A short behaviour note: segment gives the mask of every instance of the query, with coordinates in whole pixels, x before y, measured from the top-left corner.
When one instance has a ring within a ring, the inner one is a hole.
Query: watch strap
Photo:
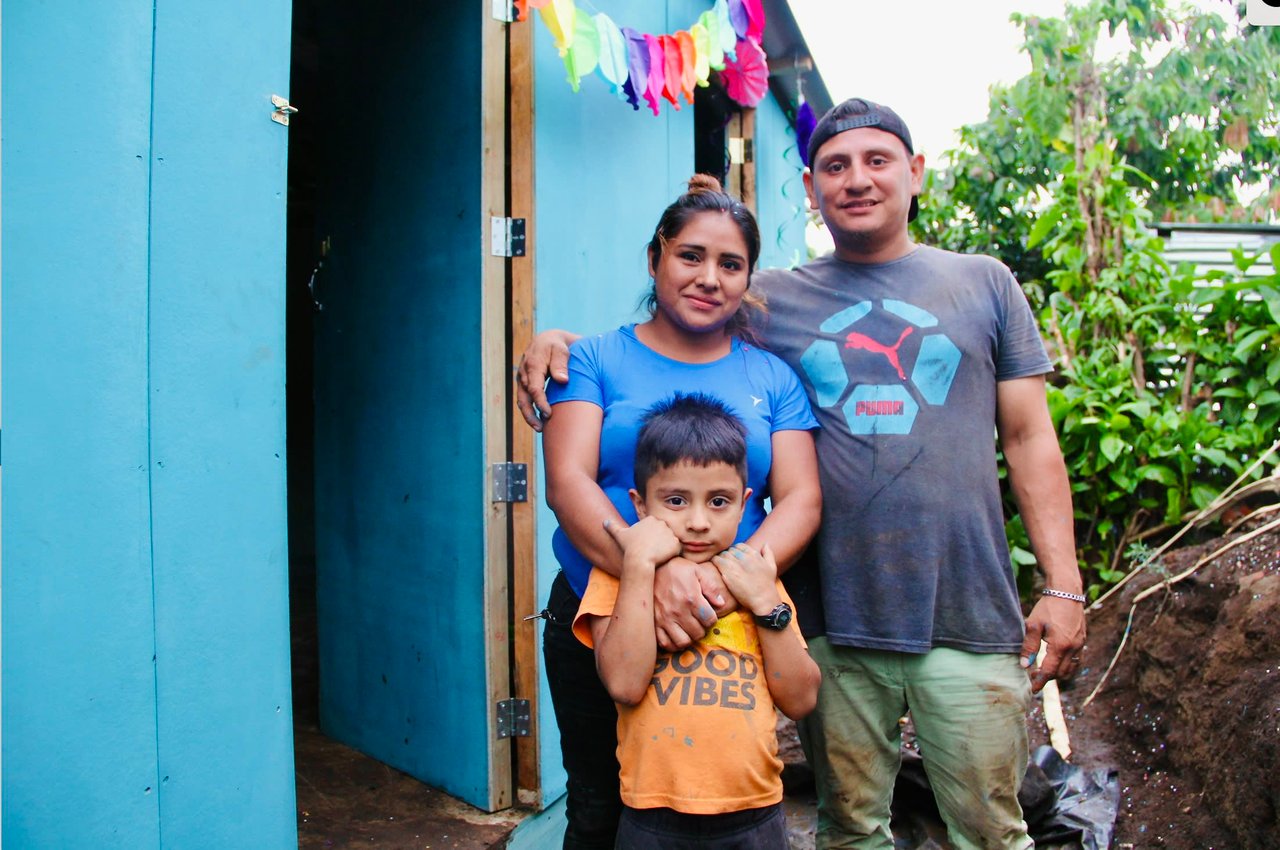
[[[784,629],[790,624],[793,614],[791,606],[785,602],[781,602],[766,615],[753,615],[754,620],[758,626],[769,629],[779,631]]]

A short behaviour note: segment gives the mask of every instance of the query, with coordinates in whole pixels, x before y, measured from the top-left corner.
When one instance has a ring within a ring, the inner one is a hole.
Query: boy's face
[[[630,493],[639,517],[653,516],[664,521],[681,543],[683,557],[696,563],[706,562],[733,544],[749,493],[734,466],[721,462],[700,466],[686,462],[661,469],[649,478],[643,498],[634,488]]]

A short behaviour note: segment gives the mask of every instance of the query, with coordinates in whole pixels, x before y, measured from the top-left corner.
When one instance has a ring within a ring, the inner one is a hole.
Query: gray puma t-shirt
[[[956,254],[922,246],[903,258],[879,265],[850,264],[828,256],[793,270],[761,270],[751,280],[768,300],[768,315],[760,327],[763,344],[797,370],[822,427],[816,436],[824,501],[822,526],[816,542],[825,633],[837,645],[919,653],[941,645],[976,652],[1017,652],[1025,629],[1006,543],[996,464],[996,385],[1000,381],[1047,373],[1052,369],[1027,301],[1008,268],[991,257]]]

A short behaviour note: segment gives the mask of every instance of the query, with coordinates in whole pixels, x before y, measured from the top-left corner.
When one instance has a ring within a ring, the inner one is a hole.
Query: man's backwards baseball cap
[[[914,155],[914,149],[909,130],[904,122],[891,108],[860,98],[851,98],[833,107],[818,121],[808,142],[808,161],[812,167],[819,149],[825,142],[839,133],[859,128],[870,127],[890,133],[902,140],[909,154]],[[913,195],[907,221],[913,221],[918,215],[918,197]]]

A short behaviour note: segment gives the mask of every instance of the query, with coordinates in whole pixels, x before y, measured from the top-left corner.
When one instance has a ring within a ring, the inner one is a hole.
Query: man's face
[[[810,171],[804,178],[810,202],[819,211],[839,250],[857,255],[874,254],[907,238],[907,220],[912,197],[920,192],[923,173],[923,156],[909,154],[901,140],[891,133],[872,127],[843,131],[827,140],[817,151]]]
[[[752,491],[745,486],[737,470],[727,463],[717,462],[702,466],[683,461],[672,466],[660,469],[649,478],[643,498],[633,488],[631,495],[639,517],[653,516],[664,521],[681,543],[683,557],[695,563],[707,562],[734,543],[747,499]]]

